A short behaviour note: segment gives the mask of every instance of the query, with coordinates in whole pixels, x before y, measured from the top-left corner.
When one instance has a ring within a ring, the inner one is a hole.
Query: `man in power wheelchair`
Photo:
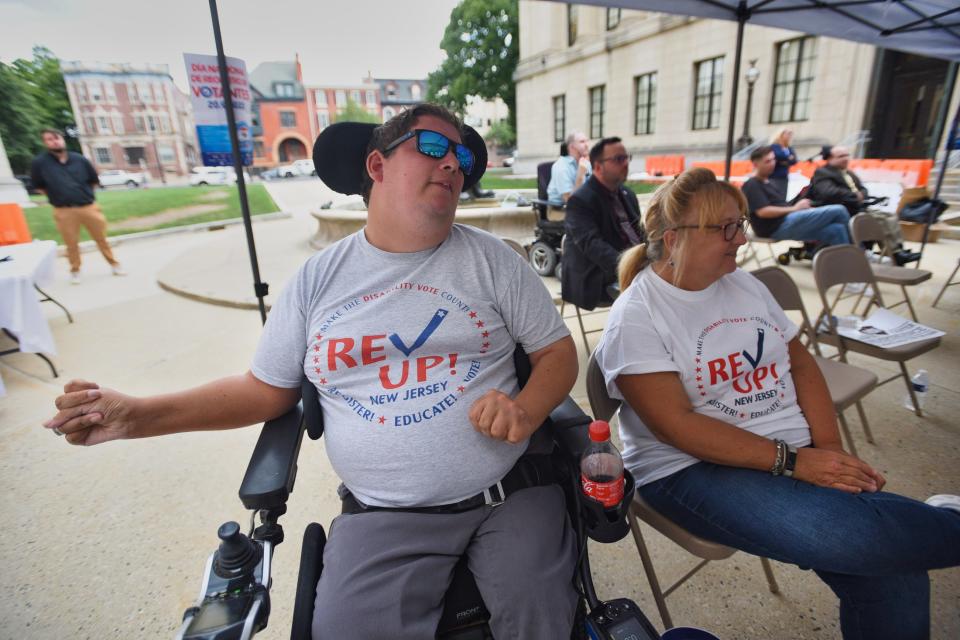
[[[580,601],[573,579],[584,546],[568,522],[566,500],[543,456],[552,450],[531,437],[571,389],[578,371],[574,346],[542,283],[511,249],[491,235],[452,223],[459,194],[481,178],[487,159],[482,138],[440,107],[420,104],[380,127],[347,122],[326,128],[313,149],[319,177],[340,193],[361,193],[368,204],[367,227],[310,258],[274,304],[249,372],[174,394],[136,399],[86,381],[71,381],[56,402],[59,412],[44,425],[76,445],[194,430],[233,428],[286,416],[287,428],[266,428],[242,491],[246,505],[261,511],[262,524],[254,535],[266,543],[252,546],[231,523],[220,528],[223,543],[208,572],[204,591],[217,593],[215,606],[188,613],[209,630],[236,622],[235,634],[199,633],[192,637],[247,637],[266,623],[271,548],[283,539],[277,520],[285,509],[302,431],[294,408],[301,396],[301,381],[319,394],[328,457],[349,491],[320,559],[308,553],[303,559],[319,577],[314,598],[311,584],[298,594],[298,611],[314,600],[304,633],[316,638],[423,638],[435,635],[456,564],[466,562],[490,615],[489,626],[496,638],[561,638],[570,634]],[[522,389],[512,356],[518,344],[529,357],[530,373]],[[284,481],[262,492],[263,464],[274,467],[265,474]],[[305,415],[320,415],[308,392],[301,407]],[[608,613],[584,586],[596,617]]]

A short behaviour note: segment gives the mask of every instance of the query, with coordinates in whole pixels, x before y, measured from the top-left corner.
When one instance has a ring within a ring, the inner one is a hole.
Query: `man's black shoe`
[[[921,253],[904,250],[901,250],[894,253],[893,256],[894,261],[897,266],[903,266],[909,263],[914,262],[920,259]]]

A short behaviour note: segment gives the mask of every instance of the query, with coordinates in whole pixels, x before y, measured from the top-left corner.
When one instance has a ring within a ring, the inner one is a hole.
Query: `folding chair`
[[[851,283],[867,285],[871,291],[867,306],[867,311],[873,303],[885,308],[872,268],[861,249],[853,245],[836,245],[822,249],[814,256],[813,273],[823,307],[815,322],[818,341],[838,349],[840,362],[846,362],[846,355],[849,351],[899,364],[900,373],[878,383],[877,387],[902,376],[918,418],[923,415],[914,391],[905,362],[934,349],[941,343],[939,337],[890,348],[882,348],[862,342],[841,337],[831,322],[820,322],[826,318],[832,318],[833,305],[828,302],[828,292],[833,286]]]
[[[843,412],[852,405],[856,406],[867,442],[874,443],[861,401],[868,394],[877,386],[878,378],[874,373],[862,368],[822,357],[816,337],[816,333],[810,323],[799,289],[788,273],[776,267],[766,267],[752,272],[770,291],[777,303],[786,311],[799,311],[801,315],[800,335],[807,339],[807,347],[814,351],[814,358],[826,381],[842,432],[852,454],[858,456],[856,448]]]
[[[906,288],[908,286],[914,286],[932,278],[932,272],[924,270],[899,266],[876,264],[871,264],[875,279],[878,283],[886,283],[899,286],[904,296],[903,300],[889,306],[891,308],[904,304],[908,306],[912,319],[917,322],[917,317]],[[877,242],[882,248],[882,256],[892,256],[892,250],[885,241],[885,232],[880,222],[867,213],[859,213],[850,220],[850,230],[854,244],[859,247],[866,242]]]
[[[943,286],[933,302],[931,306],[935,307],[946,290],[949,286],[960,284],[960,281],[954,281],[953,279],[956,275],[959,268],[960,270],[960,259],[958,259],[957,265]]]
[[[762,268],[764,266],[763,262],[768,258],[761,258],[760,254],[755,244],[764,244],[769,252],[769,260],[775,264],[779,261],[772,247],[777,241],[771,238],[760,237],[750,231],[745,234],[747,241],[743,259],[739,262],[740,266],[746,265],[750,260],[754,260],[757,264],[758,268]]]
[[[712,560],[723,560],[736,553],[736,549],[698,537],[684,529],[655,510],[645,502],[638,492],[634,492],[628,518],[637,549],[656,604],[665,628],[669,629],[674,626],[664,599]],[[661,587],[639,524],[641,519],[670,540],[701,560],[697,565],[664,591]],[[595,355],[591,355],[588,364],[586,383],[589,402],[595,419],[609,421],[620,406],[620,401],[609,397],[603,374],[596,360]],[[768,558],[760,558],[771,594],[780,592]]]

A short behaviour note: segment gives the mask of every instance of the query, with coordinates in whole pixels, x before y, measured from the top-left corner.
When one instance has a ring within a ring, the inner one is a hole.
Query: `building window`
[[[264,146],[262,140],[254,140],[254,146],[253,148],[254,156],[262,158],[264,155]]]
[[[371,90],[366,90],[366,101],[367,105],[376,105],[376,96],[375,91]]]
[[[88,83],[89,96],[92,101],[98,102],[102,100],[101,86],[99,82],[92,81]]]
[[[606,11],[606,28],[608,31],[616,28],[620,24],[622,11],[620,8],[608,8]]]
[[[816,37],[802,37],[777,44],[775,76],[770,116],[770,123],[780,123],[807,120],[814,74],[814,66],[816,58]]]
[[[275,83],[274,88],[274,93],[279,97],[295,97],[296,93],[294,83]]]
[[[565,137],[566,128],[565,121],[565,95],[552,97],[553,109],[553,133],[555,142],[563,142]]]
[[[315,102],[317,106],[327,106],[327,96],[325,90],[320,89],[314,91]]]
[[[567,46],[573,46],[577,38],[578,26],[578,6],[571,4],[567,4]]]
[[[655,72],[636,76],[635,81],[635,120],[634,135],[645,135],[655,133],[655,115],[657,84],[657,76]]]
[[[109,148],[101,147],[97,147],[95,150],[96,156],[96,160],[98,164],[112,164],[113,162],[110,150]]]
[[[165,144],[158,144],[157,146],[160,162],[166,164],[174,163],[176,158],[175,152],[172,146]]]
[[[158,128],[158,120],[153,116],[147,116],[148,129],[152,133],[157,132]]]
[[[413,100],[418,101],[421,99],[421,88],[419,84],[413,83],[410,88],[411,96]]]
[[[358,104],[361,104],[361,92],[358,90],[351,90],[351,99],[354,103]]]
[[[590,112],[590,137],[596,139],[603,138],[605,103],[605,85],[589,88]]]
[[[296,127],[296,116],[295,112],[291,111],[280,111],[280,123],[281,127],[288,128],[292,128]]]
[[[696,130],[718,128],[720,121],[723,69],[723,56],[695,63],[695,84],[694,109],[692,129]]]
[[[114,115],[112,119],[113,121],[113,129],[116,134],[123,134],[125,131],[122,116],[118,115]]]
[[[329,126],[330,122],[328,112],[318,112],[317,115],[318,119],[318,123],[320,130],[321,130]]]
[[[395,98],[396,96],[396,87],[393,83],[389,83],[386,90],[387,92],[387,96],[390,98]]]
[[[335,91],[335,96],[336,106],[339,108],[344,108],[346,105],[346,93],[343,89]]]
[[[106,117],[98,117],[99,128],[102,133],[111,133],[111,127],[110,120]]]

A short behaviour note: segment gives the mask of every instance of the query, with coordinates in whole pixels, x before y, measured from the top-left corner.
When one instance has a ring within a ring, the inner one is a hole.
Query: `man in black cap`
[[[922,254],[905,250],[897,216],[878,212],[870,212],[867,208],[869,194],[859,177],[854,172],[849,170],[850,153],[847,147],[839,146],[823,146],[821,154],[826,163],[815,171],[811,181],[808,197],[820,204],[839,204],[844,206],[851,216],[865,211],[881,223],[894,261],[901,266],[919,259]]]
[[[486,162],[482,138],[441,107],[420,104],[379,127],[349,122],[327,128],[314,146],[317,175],[339,193],[360,193],[368,204],[367,227],[310,258],[275,302],[249,372],[168,396],[135,399],[84,381],[71,381],[57,400],[58,414],[43,425],[76,444],[254,424],[283,414],[297,402],[304,375],[319,389],[324,420],[326,452],[360,511],[339,516],[332,524],[317,592],[313,632],[314,638],[425,638],[434,636],[455,563],[465,554],[489,611],[494,636],[550,640],[570,636],[577,600],[572,583],[577,551],[559,486],[530,484],[511,490],[518,461],[541,453],[530,436],[573,387],[577,371],[576,349],[543,284],[526,263],[497,237],[453,222],[459,193],[479,180]],[[512,356],[517,343],[529,354],[533,372],[520,391]]]
[[[81,227],[85,227],[116,276],[126,274],[114,256],[106,237],[107,221],[95,201],[94,187],[99,186],[98,175],[89,161],[83,155],[67,150],[63,136],[55,129],[43,129],[42,137],[46,150],[32,161],[31,178],[34,187],[46,194],[53,209],[55,223],[66,245],[71,274],[71,284],[79,284],[81,263],[79,240]]]

